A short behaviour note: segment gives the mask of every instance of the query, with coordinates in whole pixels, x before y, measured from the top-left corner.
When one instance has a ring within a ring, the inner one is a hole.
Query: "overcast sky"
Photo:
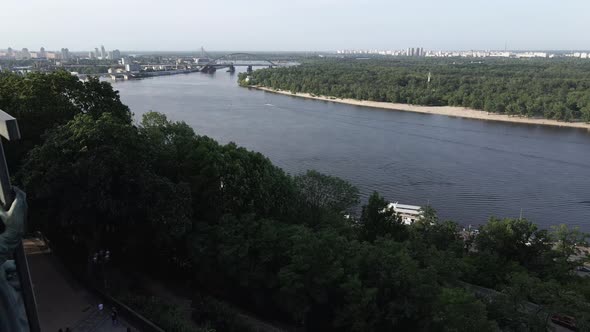
[[[423,47],[427,49],[503,49],[506,42],[509,49],[590,49],[590,0],[320,0],[168,0],[164,1],[142,0],[0,0],[0,48],[12,47],[18,49],[26,47],[34,51],[43,45],[48,51],[67,47],[73,51],[90,50],[102,44],[108,49],[133,50],[196,50],[203,46],[208,50],[294,51],[317,50],[323,51],[358,48],[396,49],[410,47]]]

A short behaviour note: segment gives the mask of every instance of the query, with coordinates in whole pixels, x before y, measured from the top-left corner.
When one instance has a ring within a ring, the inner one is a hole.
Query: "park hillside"
[[[280,90],[349,99],[431,106],[457,106],[499,114],[535,118],[543,118],[564,121],[577,121],[590,122],[590,62],[573,59],[471,59],[460,58],[406,59],[350,59],[337,59],[307,60],[300,66],[258,70],[250,74],[240,74],[241,85],[255,85]]]
[[[584,260],[574,260],[587,236],[562,224],[547,231],[524,219],[484,219],[478,235],[459,233],[461,227],[452,221],[439,220],[433,208],[425,207],[422,219],[410,226],[403,225],[398,215],[386,208],[388,200],[374,192],[353,217],[346,217],[360,205],[358,189],[343,180],[311,170],[304,174],[290,175],[271,163],[267,157],[232,144],[223,145],[197,133],[185,123],[171,121],[161,113],[149,112],[137,123],[110,84],[93,79],[83,82],[65,72],[22,76],[0,73],[0,108],[19,119],[23,140],[5,145],[15,183],[29,195],[29,231],[41,230],[50,240],[55,251],[78,278],[88,279],[86,265],[91,254],[104,247],[112,252],[110,292],[168,331],[252,331],[241,312],[299,331],[546,331],[552,314],[573,316],[580,331],[590,327],[590,280],[573,272]],[[277,71],[277,83],[288,77],[326,93],[318,82],[335,83],[339,78],[366,70],[354,91],[371,91],[370,77],[376,76],[379,68],[369,63],[352,65],[348,75],[340,64],[305,66]],[[146,277],[183,290],[183,294],[192,300],[192,317],[186,317],[179,308],[159,298],[139,282]],[[392,64],[391,73],[402,72],[408,90],[392,85],[394,98],[418,98],[422,89],[412,69]],[[489,86],[484,79],[468,92],[466,87],[455,89],[464,93],[460,103],[476,97],[479,89]],[[449,85],[466,69],[447,67]],[[275,76],[274,71],[260,71],[253,75],[260,80]],[[450,102],[443,98],[436,92],[429,97],[432,102]],[[579,83],[573,78],[563,104]],[[544,83],[533,83],[521,89],[542,89]],[[547,75],[560,77],[560,70],[548,70]],[[510,80],[497,71],[494,80]],[[546,84],[562,84],[561,77]],[[299,78],[288,74],[305,73]]]

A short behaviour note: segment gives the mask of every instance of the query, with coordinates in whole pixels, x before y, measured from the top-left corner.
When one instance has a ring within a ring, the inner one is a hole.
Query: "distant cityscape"
[[[539,51],[512,51],[506,50],[502,51],[496,50],[480,50],[456,51],[430,50],[426,51],[421,47],[412,48],[400,50],[383,50],[373,49],[367,50],[355,49],[339,50],[335,52],[340,55],[375,55],[392,56],[415,57],[456,57],[479,58],[497,57],[498,58],[547,58],[568,57],[586,59],[590,59],[590,52],[561,52]]]
[[[112,60],[121,58],[121,52],[117,49],[108,52],[102,44],[100,48],[100,51],[98,47],[92,51],[88,52],[87,57],[71,54],[68,48],[63,48],[59,51],[46,51],[44,47],[41,47],[39,51],[31,51],[27,48],[23,48],[20,50],[15,50],[10,47],[4,50],[0,50],[0,59],[28,60],[35,59],[43,60],[41,59],[54,60],[70,60],[74,58],[80,58],[104,60]]]
[[[409,47],[405,49],[392,49],[388,50],[372,49],[342,49],[335,52],[338,55],[350,55],[363,56],[374,55],[408,57],[455,57],[478,58],[557,58],[566,57],[586,59],[590,59],[590,51],[573,51],[567,52],[559,51],[521,51],[499,50],[470,50],[466,51],[450,50],[426,50],[422,47]],[[99,47],[95,47],[93,51],[71,53],[68,48],[62,48],[58,51],[47,51],[43,46],[37,51],[32,51],[27,48],[16,50],[10,47],[6,49],[0,49],[0,59],[25,60],[37,59],[38,60],[61,60],[66,61],[79,59],[100,60],[116,60],[121,59],[121,51],[117,49],[111,50],[106,50],[103,44]]]
[[[230,72],[235,72],[234,63],[209,63],[214,59],[202,47],[200,55],[180,52],[179,54],[170,53],[165,55],[151,54],[137,55],[123,54],[118,49],[108,50],[102,45],[89,52],[72,52],[67,48],[62,48],[58,51],[49,51],[42,47],[37,51],[30,51],[27,47],[17,51],[10,47],[0,51],[0,59],[5,62],[0,64],[0,71],[10,71],[23,75],[32,72],[50,72],[58,70],[65,70],[83,80],[93,77],[107,78],[115,81],[154,76],[190,73],[198,71],[205,72],[214,72],[218,68],[228,67]],[[359,49],[339,50],[335,52],[315,53],[318,57],[350,57],[363,58],[373,56],[410,57],[421,58],[450,58],[454,57],[471,58],[538,58],[542,59],[567,58],[590,59],[590,52],[586,51],[567,52],[561,51],[510,51],[486,50],[456,51],[426,50],[422,47],[411,47],[401,50],[380,50],[376,49],[364,50]],[[263,64],[276,66],[280,61]],[[246,53],[233,53],[240,55],[254,55]]]
[[[227,72],[234,73],[236,66],[246,66],[248,71],[252,71],[252,66],[270,66],[278,65],[265,59],[262,64],[254,62],[235,64],[231,61],[216,62],[202,47],[200,57],[190,54],[177,54],[159,55],[149,54],[141,55],[123,54],[117,49],[109,51],[102,45],[89,52],[70,52],[68,48],[63,48],[59,51],[48,51],[42,46],[39,51],[31,51],[26,48],[15,50],[10,47],[5,50],[0,50],[0,71],[9,71],[23,75],[33,72],[52,72],[58,70],[65,70],[84,81],[94,77],[109,79],[115,81],[157,76],[183,74],[196,72],[213,73],[220,68],[227,68]],[[245,53],[235,53],[239,55],[250,55]]]

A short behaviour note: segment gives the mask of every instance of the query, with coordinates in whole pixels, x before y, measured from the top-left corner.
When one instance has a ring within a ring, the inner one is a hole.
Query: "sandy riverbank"
[[[581,128],[590,130],[590,124],[578,122],[563,122],[554,120],[519,117],[490,113],[461,107],[447,106],[424,106],[405,104],[356,100],[312,95],[308,93],[300,93],[294,94],[288,91],[276,90],[269,88],[256,86],[252,86],[251,88],[279,94],[304,98],[361,106],[422,113],[443,115],[447,116],[494,121],[552,126],[564,127]]]

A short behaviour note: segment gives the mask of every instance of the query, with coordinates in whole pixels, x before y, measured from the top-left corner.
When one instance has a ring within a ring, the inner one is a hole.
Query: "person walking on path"
[[[115,307],[113,307],[111,314],[112,324],[115,325],[117,324],[117,320],[118,316],[117,318],[118,314],[117,311]]]

